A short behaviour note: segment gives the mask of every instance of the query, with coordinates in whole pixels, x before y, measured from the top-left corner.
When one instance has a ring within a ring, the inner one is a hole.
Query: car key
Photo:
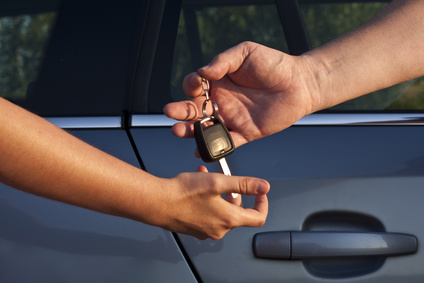
[[[199,121],[194,124],[194,128],[195,138],[198,150],[201,157],[204,162],[209,163],[217,161],[231,154],[234,150],[234,145],[231,136],[222,121],[219,117],[211,116]],[[212,122],[212,125],[206,125],[206,122]]]
[[[218,108],[216,103],[208,97],[209,84],[207,80],[202,79],[202,86],[206,95],[206,99],[203,105],[203,114],[205,118],[200,121],[197,121],[194,125],[194,131],[197,147],[202,160],[207,163],[218,161],[222,171],[226,176],[231,176],[231,172],[225,158],[227,156],[233,152],[235,148],[232,138],[224,124],[218,115]],[[207,117],[206,110],[206,104],[211,101],[214,111],[213,115]],[[233,193],[233,198],[236,198],[239,194]],[[207,87],[203,86],[206,81]]]
[[[218,161],[222,171],[226,175],[231,177],[231,172],[227,163],[225,157],[229,155],[234,151],[235,147],[230,134],[220,118],[219,117],[211,116],[196,122],[195,121],[194,128],[195,138],[199,154],[203,161],[207,163]],[[204,127],[207,122],[212,122],[215,124]],[[237,198],[238,194],[232,193],[233,198]]]

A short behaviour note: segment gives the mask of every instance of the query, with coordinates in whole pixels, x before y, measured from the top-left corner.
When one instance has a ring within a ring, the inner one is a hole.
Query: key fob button
[[[194,125],[195,138],[198,150],[201,157],[203,161],[208,163],[216,161],[227,156],[233,152],[235,148],[230,134],[220,118],[212,116],[201,121],[197,121]],[[213,125],[206,126],[206,122],[212,122]]]

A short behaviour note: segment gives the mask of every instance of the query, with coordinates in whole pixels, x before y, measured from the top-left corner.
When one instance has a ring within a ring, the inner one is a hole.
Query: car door
[[[126,128],[134,66],[147,15],[155,16],[149,9],[160,10],[162,6],[156,7],[148,1],[3,1],[0,5],[0,61],[0,95],[44,117],[53,123],[90,144],[135,166],[142,168]],[[103,214],[28,194],[0,184],[0,282],[144,282],[192,282],[196,281],[172,233],[159,228],[118,217]]]
[[[423,150],[420,141],[423,137],[423,105],[405,103],[411,95],[420,99],[423,91],[421,80],[416,80],[369,96],[303,118],[289,129],[238,148],[227,160],[233,175],[246,175],[267,179],[271,185],[268,220],[261,228],[235,228],[219,241],[207,240],[201,241],[187,235],[177,235],[198,280],[204,282],[348,282],[422,282],[424,275],[421,267],[424,254],[417,247],[424,234],[421,221],[424,210],[420,203],[424,196],[422,188],[424,180]],[[216,54],[244,40],[255,41],[292,54],[298,54],[324,43],[369,19],[385,6],[386,2],[311,1],[183,1],[181,7],[174,1],[167,2],[151,74],[147,98],[139,97],[134,100],[130,132],[147,172],[167,178],[184,171],[193,171],[203,162],[193,156],[195,145],[193,140],[173,137],[169,129],[174,122],[161,115],[162,108],[167,102],[185,99],[181,86],[184,75],[207,63]],[[245,207],[253,207],[253,198],[243,197]],[[221,172],[216,164],[207,164],[209,171]]]

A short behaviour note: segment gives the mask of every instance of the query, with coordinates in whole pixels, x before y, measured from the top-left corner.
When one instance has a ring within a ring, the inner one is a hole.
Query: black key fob
[[[194,131],[197,148],[201,157],[204,162],[209,163],[214,162],[218,160],[227,156],[233,152],[235,148],[232,138],[227,129],[222,121],[219,117],[211,116],[199,121],[194,124]],[[212,122],[213,124],[208,126],[206,122]]]

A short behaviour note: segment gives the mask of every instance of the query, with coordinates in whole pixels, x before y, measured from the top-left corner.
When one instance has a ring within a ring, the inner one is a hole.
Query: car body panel
[[[0,184],[0,263],[0,282],[119,282],[168,282],[174,280],[181,282],[196,282],[171,232],[123,218],[108,215],[42,198],[22,192]],[[73,130],[72,133],[83,140],[137,167],[138,163],[124,130],[120,129],[106,129],[94,130]]]
[[[294,126],[282,132],[237,148],[227,160],[233,174],[266,178],[272,186],[269,195],[269,214],[265,226],[258,228],[237,228],[229,232],[222,240],[216,241],[209,240],[201,241],[189,236],[179,235],[188,254],[204,282],[269,282],[285,280],[289,282],[318,282],[327,278],[310,273],[301,260],[272,260],[255,258],[252,249],[253,238],[256,233],[275,231],[301,231],[307,219],[318,213],[328,213],[334,217],[348,213],[368,216],[377,219],[387,232],[404,233],[413,235],[420,239],[424,236],[424,231],[420,215],[424,213],[421,203],[424,193],[422,189],[424,166],[420,141],[424,136],[424,129],[419,126]],[[201,162],[193,156],[195,145],[193,141],[172,137],[168,127],[155,128],[135,128],[131,131],[146,168],[150,172],[168,177],[182,171],[193,171]],[[419,282],[424,275],[419,263],[423,261],[424,254],[419,250],[417,254],[388,258],[379,269],[368,274],[355,275],[344,278],[358,282],[395,282],[404,275],[404,267],[408,266],[408,282]],[[157,151],[169,157],[166,163],[157,160]],[[253,197],[244,197],[244,206],[253,207]],[[336,222],[325,229],[335,230],[343,228]],[[220,172],[215,164],[206,164],[210,171]]]

